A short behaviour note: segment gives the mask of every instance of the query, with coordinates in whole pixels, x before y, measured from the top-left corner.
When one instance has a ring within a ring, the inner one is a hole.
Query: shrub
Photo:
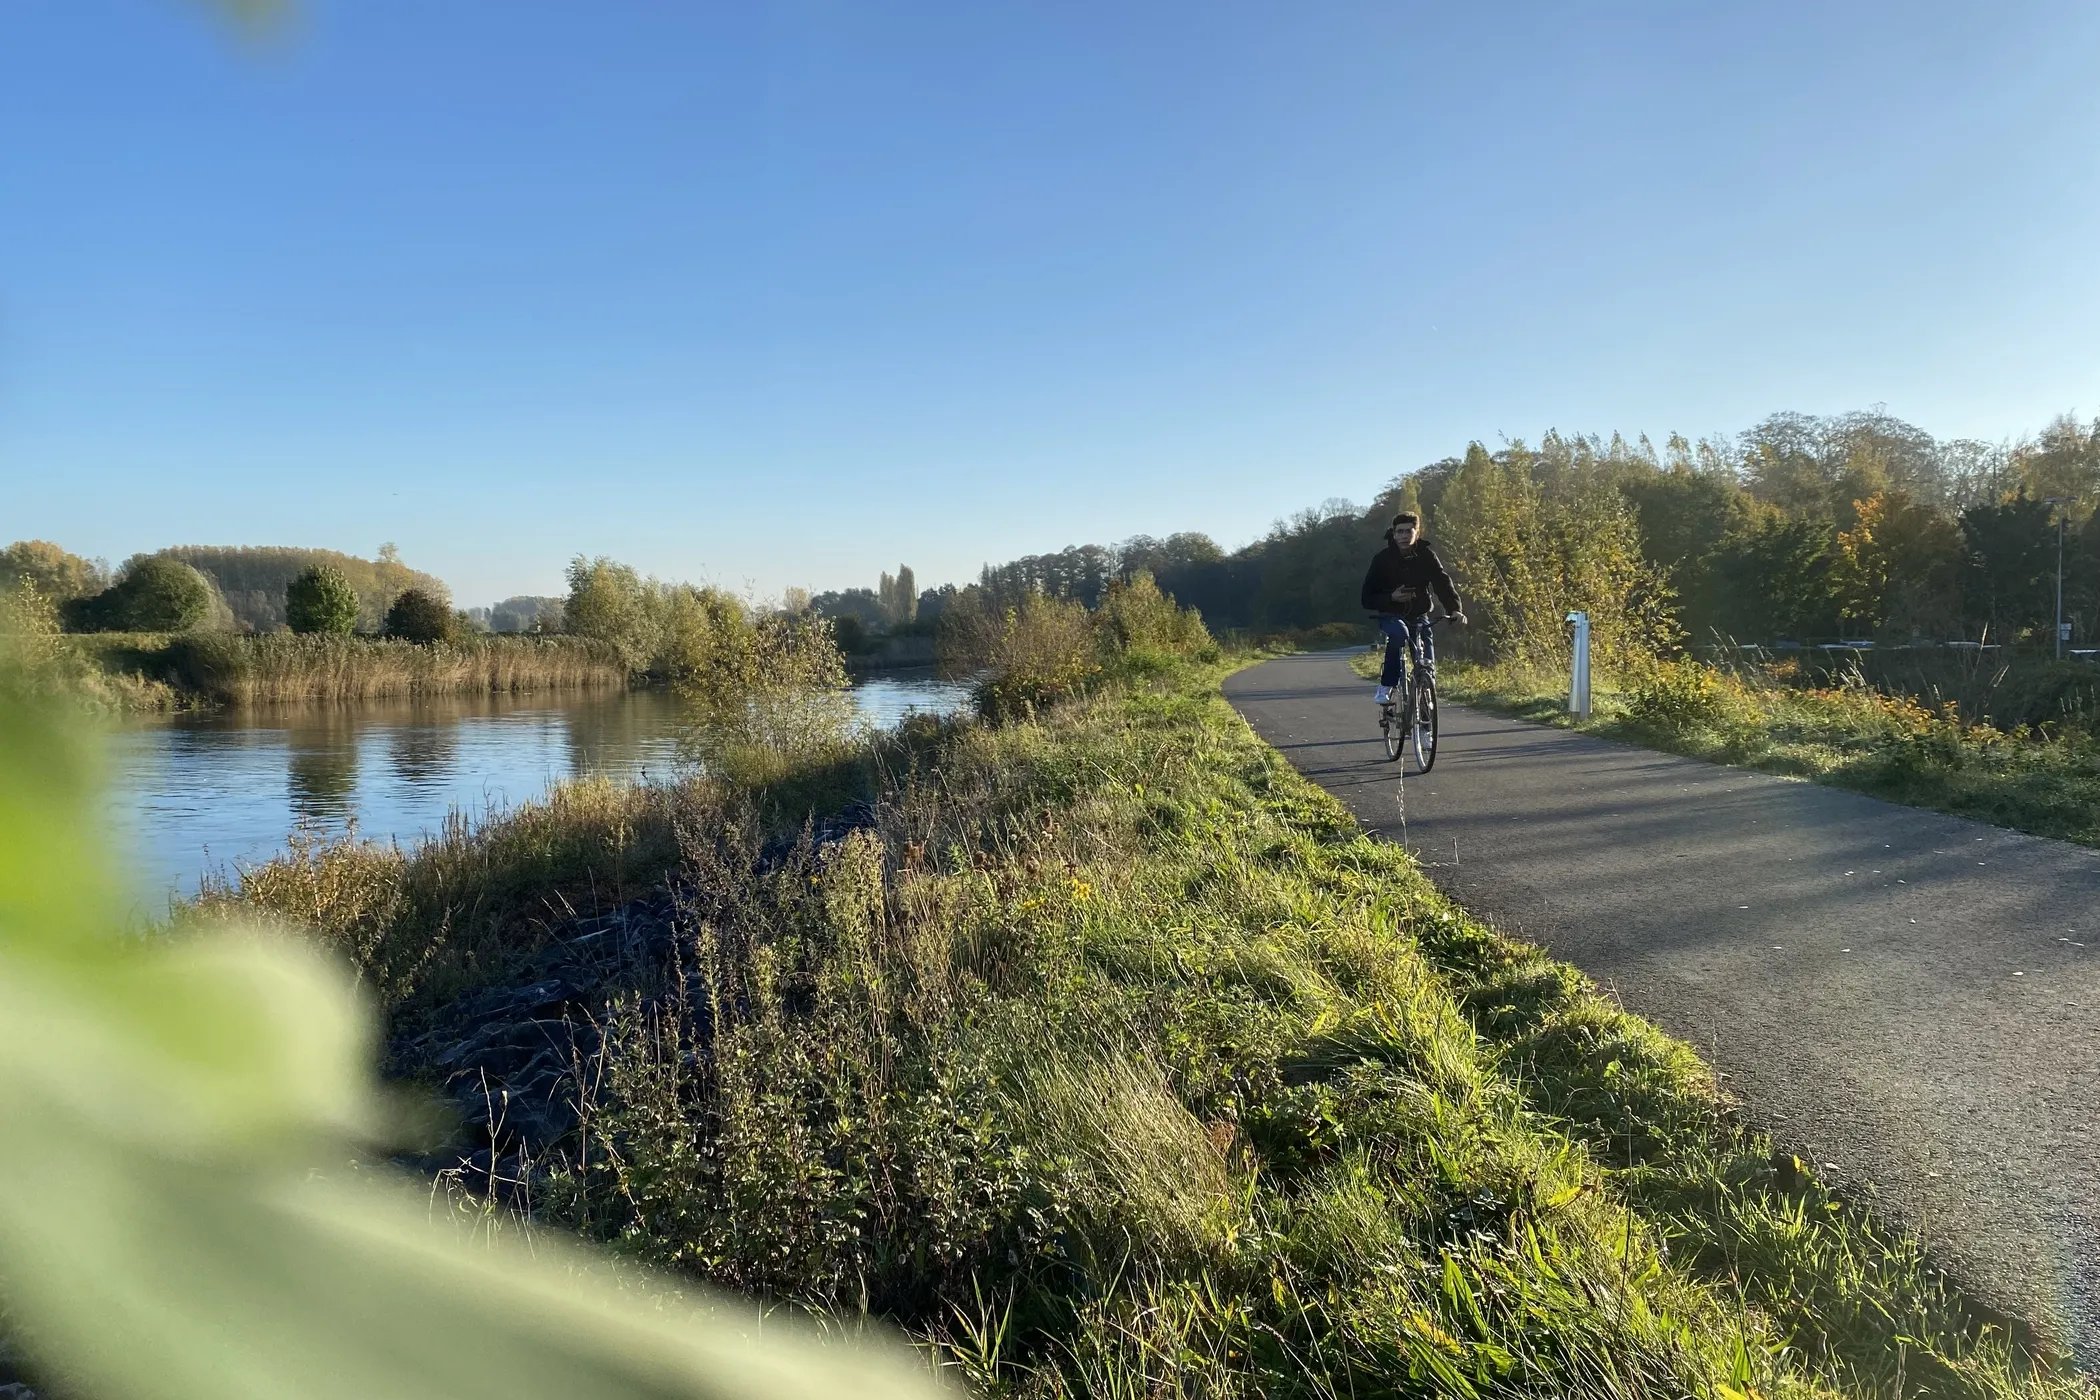
[[[302,634],[350,634],[354,628],[359,614],[359,595],[344,572],[330,566],[316,565],[306,569],[292,579],[286,590],[286,618],[292,632]]]
[[[1110,582],[1093,621],[1108,651],[1120,654],[1210,658],[1216,654],[1216,647],[1196,610],[1179,607],[1171,596],[1160,591],[1151,572],[1140,570],[1127,579]]]
[[[651,599],[657,620],[658,650],[649,668],[694,699],[735,706],[762,692],[837,690],[846,684],[842,658],[823,619],[774,613],[755,618],[739,599],[717,589],[682,585],[663,589]]]
[[[1723,729],[1740,720],[1745,707],[1731,678],[1695,660],[1653,663],[1632,687],[1625,717],[1636,725],[1667,734],[1682,734],[1690,731]]]
[[[602,556],[592,561],[580,555],[573,559],[568,571],[569,593],[563,609],[567,632],[607,642],[615,648],[634,675],[647,671],[656,658],[661,634],[661,620],[655,605],[660,589],[651,581],[645,581],[634,568]]]
[[[987,658],[995,674],[980,683],[975,696],[979,710],[988,718],[1012,718],[1077,694],[1101,669],[1092,620],[1082,603],[1038,594],[1026,597],[1018,607],[1008,609]]]
[[[162,556],[140,556],[129,562],[117,583],[96,596],[71,600],[63,609],[68,627],[76,631],[176,632],[190,630],[211,618],[216,594],[210,582],[193,567]]]
[[[412,588],[401,593],[390,606],[385,619],[385,631],[388,636],[416,643],[428,644],[450,640],[455,633],[455,618],[447,601],[425,590]]]

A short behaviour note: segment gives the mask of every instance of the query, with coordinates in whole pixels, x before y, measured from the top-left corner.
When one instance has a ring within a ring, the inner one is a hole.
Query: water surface
[[[411,843],[440,828],[455,809],[473,819],[534,799],[556,781],[599,774],[621,781],[668,780],[682,771],[682,712],[675,698],[659,690],[555,696],[456,697],[347,706],[302,706],[137,719],[108,735],[111,820],[132,851],[136,896],[149,911],[171,895],[193,893],[206,870],[228,872],[281,851],[291,833],[302,827],[329,836],[353,829],[363,836]],[[854,686],[854,701],[865,723],[888,728],[914,710],[948,714],[967,705],[969,687],[912,677],[871,676]]]

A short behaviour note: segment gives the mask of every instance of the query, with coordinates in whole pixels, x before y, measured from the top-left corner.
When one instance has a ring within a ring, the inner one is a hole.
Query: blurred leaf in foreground
[[[350,1143],[381,1123],[368,1022],[344,975],[296,940],[254,930],[164,941],[119,933],[119,883],[94,828],[90,748],[53,712],[0,687],[0,1123],[0,1294],[29,1354],[72,1388],[108,1400],[154,1397],[417,1397],[650,1396],[777,1397],[928,1395],[935,1387],[903,1349],[819,1343],[791,1326],[758,1332],[756,1312],[655,1285],[622,1291],[579,1249],[554,1240],[470,1242],[434,1215],[429,1192],[400,1173],[352,1167]]]

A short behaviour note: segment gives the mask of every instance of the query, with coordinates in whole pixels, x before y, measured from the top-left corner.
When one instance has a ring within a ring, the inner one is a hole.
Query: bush
[[[592,561],[580,555],[573,559],[568,571],[569,593],[564,606],[565,628],[570,634],[601,640],[615,647],[633,675],[648,671],[658,654],[662,624],[656,604],[661,588],[652,580],[645,581],[634,568],[602,556]]]
[[[330,566],[318,565],[306,569],[292,579],[286,590],[286,618],[291,631],[301,634],[349,634],[354,630],[358,617],[360,601],[354,586],[343,572]]]
[[[991,643],[988,660],[994,674],[979,684],[976,694],[978,709],[988,718],[1014,718],[1076,694],[1101,670],[1092,619],[1082,603],[1034,594],[1006,611],[1002,625]]]
[[[1171,596],[1161,592],[1150,572],[1141,570],[1128,579],[1111,581],[1093,621],[1108,651],[1127,656],[1215,657],[1217,648],[1196,611],[1179,607]]]
[[[1665,734],[1723,730],[1743,721],[1749,708],[1732,678],[1696,661],[1687,659],[1653,664],[1632,687],[1626,710],[1626,720],[1641,727]]]
[[[409,589],[400,594],[390,606],[385,619],[385,635],[415,643],[428,644],[450,640],[455,634],[456,621],[448,602],[423,589]]]
[[[210,619],[216,594],[209,580],[189,565],[161,556],[143,556],[130,561],[118,582],[100,594],[67,602],[63,612],[70,631],[176,632],[190,630]]]

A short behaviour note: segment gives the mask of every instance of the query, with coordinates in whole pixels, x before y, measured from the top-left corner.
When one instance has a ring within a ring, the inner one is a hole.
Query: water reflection
[[[458,726],[441,724],[410,724],[391,728],[385,735],[389,768],[396,780],[410,787],[438,785],[457,767],[458,746]]]
[[[696,757],[692,718],[672,695],[646,692],[566,698],[498,697],[178,716],[132,722],[110,734],[110,818],[133,845],[141,903],[152,908],[168,891],[193,891],[202,873],[268,858],[302,822],[328,834],[354,824],[365,837],[410,842],[439,829],[454,808],[474,818],[533,799],[555,781],[591,774],[626,781],[669,780]],[[862,722],[886,728],[913,710],[947,713],[967,706],[968,687],[895,676],[863,679],[850,698]],[[775,714],[767,722],[805,736],[828,730],[839,716]]]
[[[354,817],[354,796],[357,788],[358,748],[353,728],[346,720],[335,724],[303,724],[286,730],[286,787],[291,814],[299,823],[324,826],[345,824]],[[333,715],[341,711],[324,711]]]

